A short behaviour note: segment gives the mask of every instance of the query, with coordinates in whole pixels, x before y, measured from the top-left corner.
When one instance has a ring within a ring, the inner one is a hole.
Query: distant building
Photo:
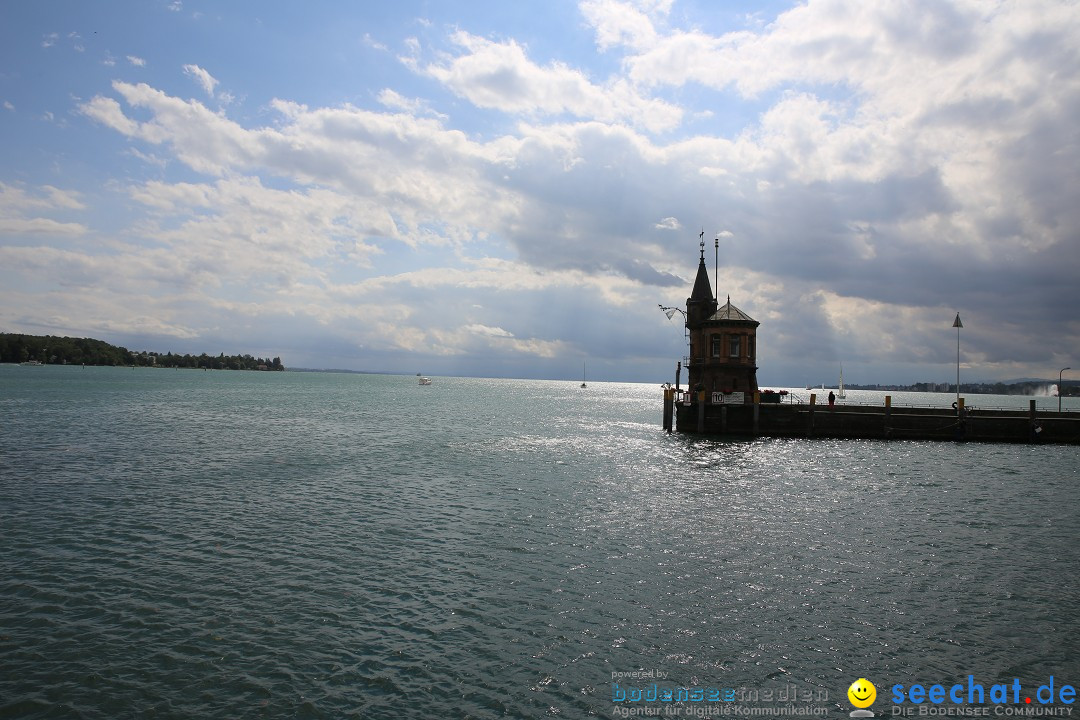
[[[688,367],[688,387],[692,390],[704,389],[709,394],[717,392],[746,392],[746,400],[750,402],[753,393],[759,389],[756,377],[756,331],[759,323],[731,304],[729,295],[725,306],[719,306],[717,298],[713,294],[704,259],[704,241],[702,241],[699,265],[692,293],[686,303],[686,326],[690,339],[690,351]]]

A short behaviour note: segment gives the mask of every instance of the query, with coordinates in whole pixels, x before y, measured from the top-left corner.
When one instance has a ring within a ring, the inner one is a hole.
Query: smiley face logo
[[[876,688],[872,683],[864,678],[859,678],[848,688],[848,697],[852,705],[858,708],[866,708],[873,704],[876,697]]]

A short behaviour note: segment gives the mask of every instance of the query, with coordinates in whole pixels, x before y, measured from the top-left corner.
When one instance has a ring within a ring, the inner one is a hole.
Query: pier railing
[[[744,403],[711,402],[712,394],[707,392],[702,403],[697,392],[670,389],[665,397],[665,430],[677,425],[678,431],[716,435],[741,435],[783,437],[813,437],[966,441],[1080,444],[1080,413],[1039,409],[1032,400],[1027,408],[967,407],[961,397],[959,409],[940,404],[918,403],[893,404],[891,396],[886,395],[884,404],[862,400],[829,405],[815,392],[807,403],[802,397],[789,395],[785,403],[756,403],[748,393]]]

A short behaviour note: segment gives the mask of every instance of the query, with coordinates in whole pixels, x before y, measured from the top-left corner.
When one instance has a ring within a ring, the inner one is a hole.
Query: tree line
[[[266,359],[249,355],[224,355],[212,356],[205,353],[199,355],[133,351],[95,339],[0,333],[0,362],[5,363],[39,362],[43,364],[67,364],[105,366],[128,366],[246,370],[285,370],[280,357]]]

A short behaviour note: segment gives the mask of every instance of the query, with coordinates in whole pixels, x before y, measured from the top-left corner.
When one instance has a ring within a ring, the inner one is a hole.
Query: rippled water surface
[[[659,386],[643,385],[438,378],[428,388],[405,376],[0,366],[0,715],[14,717],[611,717],[613,672],[662,671],[677,685],[765,688],[789,685],[825,690],[836,715],[847,712],[846,687],[857,677],[879,678],[879,697],[894,683],[951,681],[972,674],[987,684],[1017,678],[1033,688],[1051,676],[1080,685],[1080,558],[1077,553],[1080,467],[1075,447],[815,440],[705,440],[663,434]]]

